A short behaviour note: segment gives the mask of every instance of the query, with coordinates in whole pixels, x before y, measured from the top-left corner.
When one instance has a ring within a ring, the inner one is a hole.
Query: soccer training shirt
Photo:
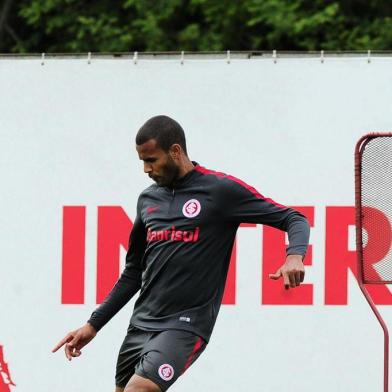
[[[305,217],[297,211],[279,204],[261,195],[253,188],[236,178],[229,175],[208,170],[195,163],[195,168],[183,177],[171,188],[152,185],[141,193],[137,205],[137,214],[131,234],[125,268],[117,283],[104,301],[93,313],[89,321],[97,331],[111,319],[131,298],[140,288],[140,294],[136,302],[130,323],[141,329],[152,330],[177,329],[191,331],[208,341],[217,317],[223,295],[231,253],[237,229],[242,222],[265,224],[288,232],[289,244],[287,248],[287,254],[305,255],[309,237],[309,226]]]

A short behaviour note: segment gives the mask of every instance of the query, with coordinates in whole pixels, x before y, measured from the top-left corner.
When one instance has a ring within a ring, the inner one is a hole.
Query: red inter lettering
[[[366,246],[364,247],[363,254],[364,269],[366,280],[372,280],[379,281],[385,280],[382,276],[380,277],[375,268],[374,265],[385,258],[391,247],[392,235],[391,226],[387,217],[380,210],[370,207],[363,207],[364,211],[363,226],[367,233],[368,238]],[[390,270],[386,271],[390,276]]]
[[[225,287],[224,294],[222,300],[222,305],[235,305],[236,301],[236,272],[237,254],[237,250],[236,241],[235,239],[233,246],[230,261],[226,282]]]
[[[62,249],[62,281],[61,304],[84,304],[85,277],[85,228],[86,224],[85,219],[86,206],[63,206],[63,226]]]
[[[355,225],[355,207],[328,207],[326,208],[325,267],[325,304],[330,305],[347,305],[347,277],[349,269],[356,275],[356,252],[348,250],[349,232],[349,225]]]
[[[11,392],[11,390],[10,386],[16,386],[16,384],[12,381],[9,369],[8,370],[8,365],[5,361],[3,351],[3,347],[4,346],[0,345],[0,392]]]
[[[285,232],[267,226],[263,226],[262,276],[262,305],[313,305],[313,285],[306,283],[302,284],[294,290],[285,290],[283,284],[269,279],[269,273],[274,273],[283,263],[286,257]],[[310,226],[314,227],[314,207],[309,206],[305,207],[292,207],[305,215],[309,222]],[[310,244],[304,262],[305,265],[312,265],[312,247]]]
[[[122,208],[118,206],[100,206],[98,209],[98,228],[97,251],[97,288],[96,299],[97,303],[101,303],[110,291],[115,283],[118,279],[120,271],[120,246],[127,250],[128,246],[129,235],[134,225]]]
[[[235,305],[236,301],[236,276],[237,254],[237,240],[235,240],[233,246],[230,261],[226,282],[225,289],[222,301],[222,305]],[[256,227],[256,224],[242,223],[239,227]]]
[[[356,251],[348,249],[349,227],[355,225],[355,207],[326,207],[326,233],[325,278],[325,305],[347,305],[347,301],[348,269],[356,276],[357,272],[356,263]],[[381,241],[377,234],[381,226],[389,223],[386,217],[382,217],[383,213],[378,210],[379,218],[370,224],[364,222],[364,227],[368,234],[368,242],[363,253],[370,255],[373,265],[381,260],[385,254],[385,248],[391,241]],[[388,289],[383,285],[367,285],[367,289],[376,304],[392,304],[392,296]],[[377,251],[373,250],[378,247]]]

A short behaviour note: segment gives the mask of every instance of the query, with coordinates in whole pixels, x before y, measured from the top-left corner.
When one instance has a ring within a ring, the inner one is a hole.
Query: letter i
[[[62,249],[62,283],[61,304],[84,304],[85,264],[85,242],[86,220],[86,206],[63,206],[63,226]]]

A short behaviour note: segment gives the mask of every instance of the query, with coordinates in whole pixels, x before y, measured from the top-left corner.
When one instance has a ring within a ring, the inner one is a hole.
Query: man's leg
[[[189,332],[174,330],[151,332],[138,330],[135,328],[130,328],[122,346],[118,357],[116,373],[116,392],[165,392],[176,380],[199,356],[207,344],[201,338]]]
[[[157,385],[153,382],[150,380],[134,374],[126,386],[124,392],[162,392],[158,385]]]
[[[146,344],[153,334],[152,332],[142,331],[130,326],[128,332],[120,349],[117,361],[116,370],[116,387],[115,392],[124,392],[125,388],[134,374],[136,365],[140,360],[142,351],[145,344]]]

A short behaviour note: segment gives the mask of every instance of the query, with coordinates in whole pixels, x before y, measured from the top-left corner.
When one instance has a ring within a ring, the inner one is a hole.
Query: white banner
[[[307,256],[305,285],[285,293],[280,282],[269,281],[267,277],[282,261],[285,238],[273,230],[259,226],[240,228],[224,301],[210,344],[197,362],[174,385],[171,390],[193,392],[268,391],[381,391],[383,379],[383,337],[381,329],[359,290],[353,273],[356,269],[354,215],[354,146],[359,137],[371,131],[392,130],[392,57],[377,57],[370,62],[360,57],[327,58],[324,63],[315,58],[231,60],[230,64],[223,60],[196,58],[183,61],[159,58],[151,60],[101,59],[48,59],[41,65],[41,59],[0,59],[0,153],[1,196],[0,203],[1,238],[0,285],[0,392],[46,391],[54,388],[59,392],[90,390],[105,392],[113,390],[117,353],[126,332],[134,301],[123,309],[84,350],[81,358],[68,362],[62,353],[51,354],[51,349],[68,331],[82,325],[113,283],[123,265],[127,238],[134,218],[137,196],[150,182],[135,151],[134,138],[139,128],[149,117],[164,113],[177,120],[186,131],[189,156],[207,168],[233,174],[280,203],[297,207],[307,215],[312,224],[311,249]],[[376,286],[372,294],[387,322],[392,326],[392,295],[386,286]]]

